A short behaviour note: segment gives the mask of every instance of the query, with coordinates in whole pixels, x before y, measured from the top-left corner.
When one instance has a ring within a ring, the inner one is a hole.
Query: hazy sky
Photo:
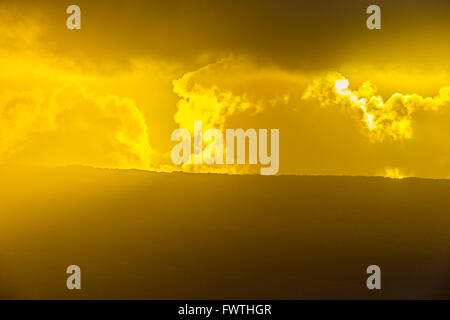
[[[175,128],[192,126],[193,120],[202,120],[207,126],[219,128],[280,128],[280,174],[393,175],[450,178],[450,55],[448,1],[376,1],[381,8],[381,30],[367,30],[365,23],[368,16],[365,11],[372,1],[269,1],[265,0],[239,1],[21,1],[2,0],[0,7],[0,162],[54,165],[80,164],[116,168],[136,168],[154,170],[181,170],[170,162],[170,151],[174,144],[169,137]],[[82,30],[66,29],[66,6],[76,3],[81,7]],[[222,172],[253,172],[251,168],[225,168],[216,169]],[[203,166],[184,170],[211,170]]]

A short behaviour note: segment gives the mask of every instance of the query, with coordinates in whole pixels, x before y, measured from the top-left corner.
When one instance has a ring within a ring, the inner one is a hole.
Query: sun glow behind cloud
[[[402,179],[406,177],[402,174],[401,174],[399,169],[397,168],[386,168],[384,176],[388,178],[395,179]]]
[[[450,87],[444,87],[439,90],[439,94],[435,97],[423,97],[417,94],[404,95],[398,93],[394,94],[385,101],[382,97],[376,94],[376,88],[371,82],[364,82],[357,91],[353,91],[349,89],[349,81],[336,73],[331,73],[326,76],[315,81],[307,89],[303,97],[305,99],[315,99],[325,106],[337,105],[343,108],[348,112],[358,114],[367,130],[367,133],[372,141],[379,142],[389,138],[393,140],[402,140],[411,139],[413,135],[412,122],[412,113],[423,110],[430,111],[437,110],[442,107],[447,106],[450,102]]]

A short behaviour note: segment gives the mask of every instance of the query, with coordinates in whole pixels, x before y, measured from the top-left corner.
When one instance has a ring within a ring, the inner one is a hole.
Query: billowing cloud
[[[265,117],[265,111],[275,109],[281,105],[286,106],[291,98],[291,93],[296,91],[300,77],[295,76],[275,68],[258,66],[245,59],[229,57],[207,65],[192,72],[186,73],[181,77],[173,82],[173,91],[180,98],[177,104],[177,111],[174,117],[175,122],[182,128],[189,130],[193,136],[194,132],[193,127],[195,121],[201,121],[203,132],[209,129],[217,129],[225,135],[225,129],[250,128],[269,128],[253,120],[259,116]],[[258,173],[258,168],[253,165],[241,165],[237,166],[223,165],[185,165],[181,166],[184,171],[205,172],[215,172],[235,174],[250,173]],[[223,143],[223,154],[227,154],[226,143]],[[203,159],[211,155],[203,153]],[[203,143],[204,150],[209,143]]]
[[[361,81],[357,88],[351,88],[349,80],[339,73],[331,72],[322,77],[319,73],[304,73],[274,68],[244,59],[227,58],[188,73],[173,82],[174,91],[179,98],[175,120],[179,127],[192,130],[194,120],[202,120],[205,128],[217,128],[223,131],[227,128],[279,128],[281,133],[281,172],[297,174],[338,174],[398,176],[413,175],[433,177],[447,175],[444,168],[449,156],[445,146],[449,138],[448,131],[438,123],[449,117],[450,88],[443,86],[435,96],[425,97],[417,93],[408,94],[392,93],[385,100],[372,81]],[[185,171],[238,173],[228,168],[187,165],[179,168]],[[422,159],[425,153],[433,153],[433,158]],[[244,166],[240,172],[249,172]],[[393,86],[390,92],[396,92]]]
[[[450,101],[450,87],[445,87],[440,89],[439,94],[435,97],[423,97],[417,94],[394,94],[385,101],[377,92],[376,86],[369,82],[364,82],[358,89],[353,91],[349,89],[349,81],[344,77],[337,73],[330,73],[325,76],[314,81],[306,90],[302,99],[314,99],[320,102],[324,106],[335,106],[340,107],[342,111],[346,112],[360,119],[371,141],[378,142],[388,139],[399,140],[409,139],[413,136],[412,119],[412,115],[415,111],[424,110],[435,110],[449,103]]]
[[[23,144],[25,139],[31,131],[41,125],[39,119],[43,112],[43,108],[44,96],[41,90],[17,92],[4,90],[0,92],[0,160],[18,151]]]
[[[15,161],[57,165],[82,164],[103,167],[130,168],[138,168],[149,169],[153,153],[148,141],[147,126],[139,110],[131,99],[118,97],[113,95],[100,96],[90,93],[78,85],[64,85],[57,88],[47,97],[41,91],[31,92],[1,92],[0,97],[0,119],[2,139],[0,141],[0,160],[7,162]]]
[[[247,60],[229,57],[220,60],[215,63],[209,64],[192,72],[188,72],[173,82],[173,90],[180,98],[177,104],[177,111],[174,117],[175,122],[181,127],[188,129],[192,127],[194,120],[203,120],[204,127],[222,129],[229,119],[238,115],[248,115],[253,116],[267,109],[289,104],[292,98],[298,95],[298,88],[304,85],[306,79],[300,75],[275,68],[259,66]]]
[[[173,81],[173,91],[181,98],[177,104],[178,109],[174,117],[175,122],[184,128],[193,130],[193,124],[197,119],[202,121],[205,129],[214,128],[223,129],[224,124],[228,117],[237,112],[243,112],[250,109],[256,112],[261,108],[257,104],[250,102],[246,95],[238,95],[229,90],[216,84],[222,74],[228,77],[233,76],[223,72],[224,68],[229,70],[232,60],[228,59],[224,59],[216,63],[205,66],[193,72],[186,73],[180,78]]]

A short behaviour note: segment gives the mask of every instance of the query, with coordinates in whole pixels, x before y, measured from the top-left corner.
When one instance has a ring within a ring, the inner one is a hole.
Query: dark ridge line
[[[92,169],[102,171],[129,172],[148,174],[170,175],[174,174],[181,175],[192,175],[213,176],[246,177],[260,177],[264,179],[269,178],[297,178],[295,177],[304,178],[344,178],[342,179],[357,178],[382,180],[397,181],[395,182],[410,181],[423,181],[450,182],[450,179],[440,178],[409,177],[399,178],[395,178],[380,176],[349,175],[336,175],[314,174],[283,174],[271,175],[249,174],[235,174],[215,172],[197,172],[175,171],[170,172],[162,171],[149,170],[134,168],[123,169],[119,168],[113,168],[99,167],[84,165],[75,165],[57,166],[26,166],[29,168],[61,169],[79,168],[80,169],[87,170]]]

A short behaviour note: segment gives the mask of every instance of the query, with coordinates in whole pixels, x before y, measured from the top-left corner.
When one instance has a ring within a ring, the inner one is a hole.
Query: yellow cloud
[[[43,111],[43,104],[44,98],[41,90],[17,92],[8,90],[9,91],[4,90],[0,92],[0,160],[5,157],[18,151],[26,138],[33,128],[39,125],[39,118]]]
[[[191,128],[194,120],[202,120],[206,130],[212,127],[222,129],[229,118],[240,114],[255,115],[269,108],[285,106],[292,102],[298,95],[299,87],[306,86],[306,79],[303,75],[272,67],[257,65],[243,58],[228,57],[207,65],[192,72],[186,73],[181,77],[173,82],[173,91],[180,99],[177,105],[177,111],[174,118],[176,123],[187,129]]]
[[[314,81],[306,90],[302,99],[313,99],[318,101],[325,106],[340,106],[342,110],[351,114],[361,119],[363,125],[371,141],[376,142],[380,142],[387,139],[398,140],[410,139],[413,135],[412,124],[412,115],[415,111],[422,110],[435,110],[444,105],[450,103],[450,87],[445,87],[441,89],[436,97],[428,97],[424,98],[417,94],[410,94],[406,95],[397,93],[393,95],[385,101],[377,93],[376,87],[371,82],[363,82],[359,89],[353,91],[349,89],[349,81],[344,77],[338,73],[330,73],[325,76]]]
[[[78,85],[64,85],[55,89],[50,96],[45,97],[42,92],[29,92],[3,93],[0,97],[0,123],[2,127],[2,138],[0,146],[0,159],[4,161],[18,161],[26,163],[59,165],[76,164],[82,164],[102,167],[151,169],[151,159],[154,154],[148,142],[148,136],[147,127],[142,115],[132,100],[127,98],[122,98],[112,95],[98,96],[88,92],[82,87]]]
[[[197,120],[202,120],[205,129],[215,128],[222,129],[228,117],[237,112],[242,112],[252,108],[255,112],[259,109],[258,105],[249,101],[245,95],[236,95],[231,90],[227,90],[214,83],[220,75],[223,68],[227,68],[232,60],[228,59],[224,59],[216,63],[205,66],[193,72],[186,73],[180,78],[173,81],[173,91],[181,98],[177,104],[178,109],[174,117],[175,122],[182,127],[192,131],[193,122]]]
[[[385,177],[393,179],[402,179],[408,176],[403,175],[398,168],[386,168],[385,170],[384,177]]]
[[[175,122],[181,127],[194,133],[193,128],[194,121],[202,121],[204,131],[214,128],[224,132],[224,129],[241,128],[248,128],[253,126],[248,120],[258,114],[263,114],[265,110],[290,103],[291,98],[290,93],[298,91],[299,77],[274,68],[256,66],[248,60],[232,58],[222,59],[214,63],[209,64],[192,72],[186,73],[181,77],[173,82],[173,91],[180,98],[177,104],[177,111],[174,117]],[[182,171],[227,173],[234,174],[257,173],[258,169],[253,166],[247,165],[232,166],[228,165],[193,165],[185,164],[181,166]],[[235,124],[230,124],[230,119],[234,120]],[[226,145],[222,154],[226,154]],[[202,145],[205,149],[207,143]]]

